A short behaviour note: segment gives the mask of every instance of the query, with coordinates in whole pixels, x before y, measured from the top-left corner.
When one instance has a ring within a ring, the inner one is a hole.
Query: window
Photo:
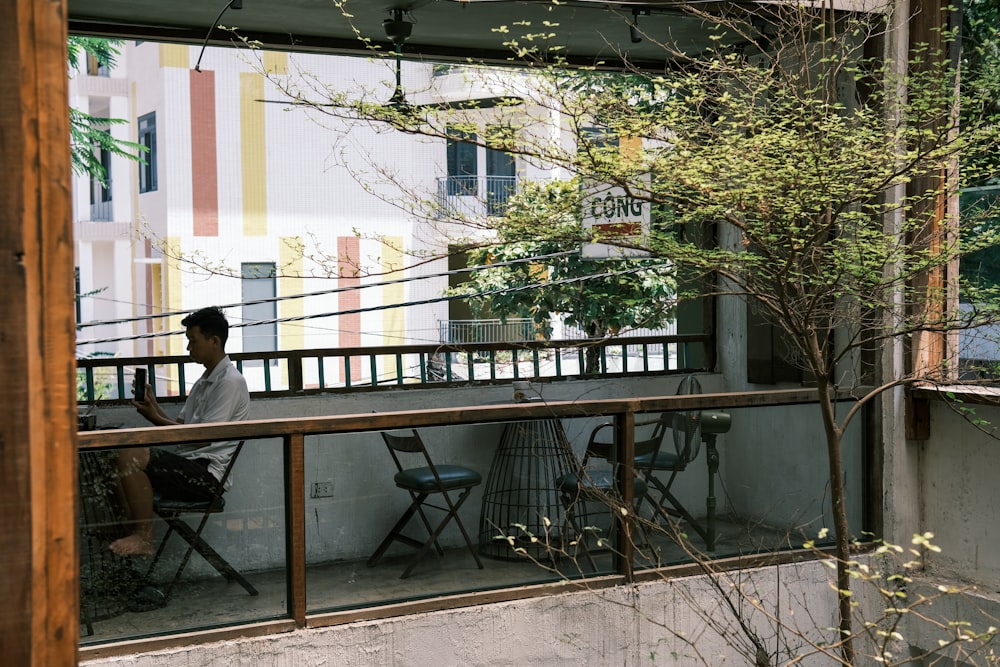
[[[242,328],[243,352],[277,351],[277,312],[275,299],[276,293],[275,263],[243,263],[241,267],[242,285],[242,318],[244,322],[261,322],[257,324],[252,324]]]
[[[803,370],[795,362],[788,336],[783,329],[768,320],[754,308],[748,306],[747,321],[747,381],[756,384],[801,383],[804,379]]]
[[[141,116],[138,120],[138,143],[147,148],[143,162],[139,164],[139,193],[157,191],[157,172],[156,165],[157,161],[155,112]]]
[[[93,76],[110,77],[110,72],[108,66],[100,63],[97,57],[89,53],[87,55],[87,74]]]
[[[492,215],[500,215],[504,212],[508,200],[515,190],[516,174],[516,169],[514,156],[506,152],[490,148],[486,148],[486,157],[487,214]]]
[[[81,295],[81,286],[80,269],[77,265],[74,269],[75,299],[75,307],[76,323],[79,324],[82,320]]]
[[[91,174],[90,185],[90,202],[91,208],[90,217],[91,221],[108,221],[112,220],[111,165],[111,152],[106,148],[95,145],[95,155],[103,170],[103,180],[96,175]]]
[[[592,127],[587,128],[581,128],[579,135],[578,153],[590,150],[614,148],[619,148],[619,138],[616,133],[604,128]]]
[[[475,145],[476,135],[450,129],[448,133],[447,148],[448,190],[449,196],[461,195],[466,196],[473,196],[477,194],[478,189],[477,146]]]

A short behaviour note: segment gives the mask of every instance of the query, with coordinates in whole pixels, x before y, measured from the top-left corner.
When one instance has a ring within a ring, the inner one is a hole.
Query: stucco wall
[[[214,643],[150,653],[81,662],[84,667],[207,667],[320,665],[353,666],[377,665],[504,666],[544,665],[548,667],[588,665],[753,665],[734,616],[720,604],[720,594],[705,577],[691,577],[626,587],[581,592],[294,632],[287,634]],[[738,575],[744,590],[763,603],[767,615],[751,612],[748,604],[739,605],[769,651],[803,650],[799,632],[818,638],[819,629],[833,625],[834,598],[828,587],[829,569],[816,562],[744,571]],[[800,664],[829,664],[829,659],[815,659]],[[782,627],[764,616],[780,619]]]
[[[942,401],[931,401],[930,438],[918,444],[920,451],[920,508],[922,515],[922,529],[935,533],[934,543],[941,547],[941,552],[933,555],[932,561],[939,570],[963,580],[979,583],[993,590],[1000,588],[1000,526],[995,519],[1000,502],[1000,443],[997,439],[997,426],[1000,422],[1000,409],[983,406],[960,406]],[[986,420],[989,424],[980,429],[970,423],[971,418]],[[964,415],[960,410],[964,407],[974,409],[974,415]]]

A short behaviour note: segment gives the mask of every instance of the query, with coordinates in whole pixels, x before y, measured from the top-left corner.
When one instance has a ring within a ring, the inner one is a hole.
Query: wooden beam
[[[916,202],[907,215],[924,217],[924,227],[907,241],[916,248],[924,250],[935,256],[947,251],[946,246],[958,237],[958,163],[955,157],[950,168],[937,174],[915,178],[908,186],[908,193]],[[945,381],[957,381],[957,332],[925,331],[915,332],[912,340],[911,371],[914,375]],[[958,260],[931,268],[921,277],[913,281],[915,292],[913,307],[930,322],[949,318],[958,305]],[[924,45],[947,54],[949,47],[944,40],[946,30],[956,28],[948,23],[958,16],[946,0],[925,0],[914,13],[910,23],[909,42],[911,48]],[[956,105],[948,115],[930,120],[940,130],[948,127],[958,114]],[[914,69],[925,69],[936,66],[933,60],[916,60],[909,66]],[[937,192],[932,201],[922,200],[926,192]],[[955,80],[957,105],[957,61],[952,63]]]
[[[287,577],[288,597],[288,612],[298,627],[304,627],[306,622],[306,598],[305,479],[305,459],[304,438],[301,433],[288,435],[284,438],[285,494],[287,528],[286,532],[288,573]]]
[[[3,534],[0,561],[0,659],[3,664],[44,667],[76,664],[78,641],[78,571],[75,532],[75,492],[76,488],[73,247],[71,220],[71,182],[66,55],[66,0],[12,0],[0,4],[0,57],[7,67],[0,81],[0,163],[5,166],[0,185],[0,343],[4,360],[0,366],[0,402],[4,412],[0,432],[0,523]]]

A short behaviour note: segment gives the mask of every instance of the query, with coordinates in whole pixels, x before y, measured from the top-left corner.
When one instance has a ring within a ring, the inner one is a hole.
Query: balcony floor
[[[405,549],[390,552],[377,566],[369,568],[363,561],[345,561],[308,565],[306,574],[307,608],[312,613],[381,605],[408,600],[549,582],[593,572],[581,553],[576,559],[564,557],[556,561],[557,575],[528,559],[506,560],[482,557],[484,568],[479,569],[466,549],[448,550],[440,559],[428,554],[407,580],[398,578],[411,554]],[[221,576],[181,582],[166,607],[144,612],[124,611],[104,620],[91,621],[92,635],[85,624],[80,625],[82,647],[109,642],[287,617],[286,572],[282,569],[244,573],[260,594],[250,597],[239,584],[226,582]],[[719,518],[716,557],[722,557],[800,547],[803,539],[757,525]],[[658,551],[661,565],[689,562],[692,558],[663,532],[656,532],[649,538],[654,551]],[[594,554],[599,572],[611,573],[611,554],[605,551]],[[637,556],[637,568],[648,567],[651,563]],[[703,543],[694,535],[695,548]]]

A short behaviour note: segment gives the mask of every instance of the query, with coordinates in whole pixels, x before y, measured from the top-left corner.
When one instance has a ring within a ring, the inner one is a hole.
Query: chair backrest
[[[412,430],[410,434],[403,435],[385,432],[380,433],[384,440],[390,451],[399,451],[411,453],[421,453],[426,450],[416,430]]]
[[[214,512],[221,511],[225,506],[225,499],[223,496],[226,491],[226,486],[239,455],[244,445],[245,441],[241,439],[236,446],[225,468],[222,476],[218,481],[217,485],[211,499],[200,504],[208,507]],[[198,511],[198,507],[196,503],[191,507],[191,511]]]
[[[405,467],[398,454],[400,452],[412,454],[421,454],[425,461],[426,466],[431,468],[437,478],[437,471],[422,440],[414,428],[409,434],[381,432],[382,437],[398,470],[403,471]]]
[[[663,413],[656,419],[636,422],[635,427],[636,437],[634,445],[634,456],[638,457],[648,454],[655,456],[669,427],[667,413]],[[584,467],[593,457],[611,461],[615,453],[614,424],[609,422],[600,425],[592,431],[583,459]]]
[[[642,456],[648,454],[655,456],[659,450],[666,434],[670,430],[669,415],[663,412],[657,419],[645,421],[641,423],[636,423],[636,432],[639,433],[641,427],[646,426],[654,427],[648,431],[648,436],[644,438],[636,438],[634,449],[635,456]]]
[[[224,470],[223,475],[219,481],[219,487],[220,491],[219,495],[226,490],[226,484],[234,467],[238,457],[245,443],[245,440],[240,440],[237,444]]]

